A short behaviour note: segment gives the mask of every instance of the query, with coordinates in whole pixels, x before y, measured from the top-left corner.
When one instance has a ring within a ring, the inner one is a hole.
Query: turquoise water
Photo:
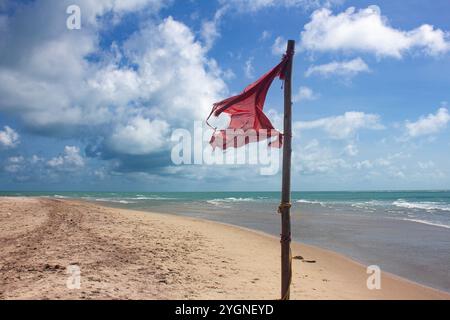
[[[382,191],[378,192],[292,192],[292,236],[294,240],[326,248],[349,256],[367,265],[377,264],[381,269],[429,286],[450,292],[450,191]],[[280,232],[280,216],[276,213],[280,197],[278,192],[202,192],[196,193],[176,192],[172,193],[136,192],[3,192],[0,195],[17,196],[37,196],[57,198],[75,198],[115,207],[167,213],[206,219],[232,224],[266,232],[278,236]]]
[[[325,210],[338,213],[342,212],[360,214],[384,215],[391,218],[436,226],[443,228],[450,228],[450,191],[380,191],[376,192],[292,192],[293,207],[298,209]],[[199,211],[218,209],[240,210],[241,205],[250,204],[258,211],[268,208],[274,208],[279,201],[280,196],[278,192],[168,192],[161,193],[156,192],[110,192],[0,192],[0,195],[10,195],[41,196],[61,198],[78,198],[96,202],[123,204],[129,207],[145,209],[157,209],[163,207],[175,208],[179,205],[196,205]]]

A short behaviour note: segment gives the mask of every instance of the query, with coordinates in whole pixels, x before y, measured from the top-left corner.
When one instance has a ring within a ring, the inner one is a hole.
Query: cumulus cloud
[[[435,134],[442,130],[446,128],[450,120],[450,116],[446,108],[442,107],[434,114],[430,114],[426,116],[422,117],[418,120],[414,122],[407,121],[405,125],[407,133],[410,137],[417,137],[419,136]]]
[[[157,114],[168,122],[172,122],[176,119],[181,119],[180,121],[191,125],[193,120],[199,120],[204,118],[213,102],[218,100],[227,87],[221,79],[223,73],[218,67],[216,61],[206,58],[206,49],[197,42],[191,30],[185,25],[169,17],[158,25],[148,27],[132,37],[124,46],[127,57],[139,67],[137,73],[143,84],[140,88],[141,95],[135,98],[144,101],[144,107],[151,114]]]
[[[17,146],[20,142],[20,137],[18,133],[14,130],[8,126],[5,126],[3,131],[2,129],[0,132],[0,147],[7,148],[13,148]]]
[[[366,72],[370,72],[370,69],[366,63],[360,58],[356,58],[352,60],[339,62],[335,61],[327,64],[317,65],[310,66],[305,73],[306,77],[316,74],[326,77],[333,75],[343,76],[349,78],[355,76],[359,73]]]
[[[167,122],[159,120],[151,120],[140,117],[137,117],[130,120],[130,122],[126,125],[118,127],[109,139],[109,144],[112,150],[120,153],[132,155],[140,155],[149,154],[159,150],[166,145],[167,137],[169,129],[169,125]]]
[[[10,157],[7,159],[5,167],[4,166],[5,171],[9,172],[10,173],[16,173],[20,171],[25,161],[24,157],[20,156],[13,156],[15,157]]]
[[[293,96],[293,102],[298,102],[315,100],[319,97],[318,96],[311,88],[304,86],[300,86],[297,92]]]
[[[349,156],[354,156],[358,155],[359,151],[357,146],[355,144],[351,143],[344,148],[344,153],[348,155]]]
[[[57,169],[71,171],[84,166],[85,164],[84,158],[81,156],[79,147],[73,146],[65,146],[63,154],[53,158],[47,161],[47,165],[52,168]]]
[[[423,162],[419,161],[418,164],[419,168],[425,170],[431,169],[435,167],[435,163],[434,162],[430,160],[431,161],[427,161]]]
[[[372,169],[374,166],[373,162],[369,160],[364,160],[355,163],[355,168],[359,170],[364,169]]]
[[[448,39],[448,33],[427,24],[422,25],[414,29],[407,31],[391,27],[387,18],[381,15],[380,7],[370,6],[364,9],[356,10],[353,6],[341,13],[334,15],[331,10],[325,8],[317,10],[312,14],[310,22],[305,25],[301,35],[301,48],[312,51],[356,51],[372,53],[379,57],[388,57],[401,58],[406,52],[417,49],[428,55],[436,55],[445,53],[450,50],[450,43]]]
[[[81,1],[77,3],[82,9],[83,24],[81,30],[71,31],[66,28],[66,17],[65,10],[71,2],[67,1],[45,1],[30,2],[6,17],[8,28],[0,30],[0,38],[6,39],[7,48],[0,47],[0,95],[4,98],[0,102],[0,109],[19,114],[30,127],[46,129],[57,126],[78,125],[87,122],[93,124],[103,121],[108,121],[111,114],[106,114],[105,99],[95,89],[89,86],[89,81],[102,66],[87,62],[87,57],[100,51],[98,44],[98,32],[102,27],[98,18],[107,12],[123,13],[135,7],[140,7],[145,1],[130,1],[127,5],[114,1]],[[35,21],[45,21],[37,29]]]
[[[331,149],[320,145],[320,143],[317,139],[313,139],[304,146],[296,146],[296,150],[294,150],[293,159],[295,170],[303,174],[323,174],[332,172],[340,168],[348,168],[346,161],[336,156]]]
[[[342,115],[323,118],[311,121],[299,121],[294,123],[294,128],[301,130],[322,129],[333,139],[344,139],[352,137],[358,130],[363,129],[377,130],[384,129],[384,126],[381,124],[379,115],[373,114],[367,114],[363,112],[347,112]]]
[[[103,19],[106,14],[115,14],[114,23],[119,24],[122,15],[138,10],[156,13],[167,2],[162,0],[106,1],[79,1],[83,17],[82,30],[67,31],[65,9],[71,1],[44,1],[24,3],[20,10],[13,11],[7,16],[2,16],[6,27],[0,30],[0,112],[7,112],[21,118],[27,128],[55,137],[85,138],[88,143],[95,145],[97,151],[89,156],[102,157],[102,153],[119,157],[121,161],[126,161],[120,155],[138,155],[151,154],[160,149],[170,128],[191,128],[194,120],[204,120],[213,102],[218,101],[226,94],[227,88],[222,79],[233,76],[231,72],[222,71],[214,60],[207,57],[208,46],[197,40],[189,27],[171,17],[161,20],[150,17],[130,36],[119,43],[112,43],[110,48],[99,47],[100,33],[110,24],[109,19]],[[49,166],[68,162],[61,156],[48,161]],[[47,21],[36,29],[35,21]],[[2,47],[2,43],[8,43],[8,48]]]
[[[61,154],[48,158],[34,154],[32,156],[20,155],[16,155],[8,158],[3,161],[3,171],[10,175],[12,181],[19,182],[30,182],[30,181],[50,183],[63,180],[67,181],[68,176],[72,178],[81,176],[83,174],[88,173],[89,169],[86,165],[85,159],[81,154],[79,148],[74,146],[66,146]]]
[[[382,157],[377,158],[370,160],[365,160],[359,161],[353,164],[352,167],[358,170],[362,170],[372,175],[379,175],[382,173],[383,176],[388,177],[392,179],[402,179],[408,176],[404,171],[407,170],[407,166],[405,164],[407,158],[410,158],[411,154],[406,154],[402,152],[397,152],[399,153],[388,154]]]

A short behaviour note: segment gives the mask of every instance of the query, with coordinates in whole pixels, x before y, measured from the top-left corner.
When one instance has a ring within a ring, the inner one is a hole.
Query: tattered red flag
[[[242,93],[214,104],[211,112],[207,119],[207,124],[210,117],[213,115],[217,117],[223,112],[231,116],[231,120],[228,128],[214,132],[210,142],[213,148],[217,147],[224,149],[231,147],[237,148],[252,142],[261,141],[273,137],[277,137],[273,141],[269,142],[269,146],[280,148],[282,144],[282,134],[275,129],[270,121],[263,111],[263,109],[267,93],[274,79],[278,77],[283,81],[285,77],[285,71],[287,64],[293,53],[284,55],[280,63],[267,73],[255,82],[246,87]]]

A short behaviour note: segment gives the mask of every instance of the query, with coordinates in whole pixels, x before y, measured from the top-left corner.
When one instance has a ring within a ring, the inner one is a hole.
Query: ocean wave
[[[351,204],[351,207],[358,209],[362,209],[367,211],[374,212],[376,211],[376,209],[372,203],[368,203],[364,202],[365,203],[355,203]]]
[[[62,199],[66,199],[70,197],[55,194],[54,196],[53,194],[53,198]]]
[[[126,198],[132,200],[172,200],[176,198],[171,198],[155,196],[139,196],[139,195],[135,197]]]
[[[392,205],[397,207],[411,209],[420,209],[428,211],[438,210],[445,211],[450,211],[450,205],[448,204],[444,204],[436,202],[409,202],[399,199],[401,200],[393,201]]]
[[[301,200],[297,200],[296,203],[313,204],[318,204],[323,207],[327,206],[322,202],[314,200],[309,200],[299,199]]]
[[[409,219],[405,218],[404,221],[409,221],[424,224],[433,226],[442,227],[448,229],[450,229],[450,226],[448,225],[443,224],[434,222],[426,221],[427,220],[413,219]]]
[[[223,204],[225,203],[219,199],[214,199],[216,200],[207,200],[206,202],[209,204],[213,205],[217,207],[226,208],[231,208],[231,206]]]
[[[96,198],[95,201],[102,202],[109,202],[116,203],[127,204],[136,203],[134,202],[121,199],[117,199],[101,198]]]
[[[257,200],[253,198],[241,198],[229,197],[227,198],[222,198],[218,199],[206,200],[207,203],[213,205],[217,207],[226,208],[231,208],[230,204],[233,203],[248,202],[252,202]]]
[[[257,200],[253,198],[243,198],[227,197],[229,198],[224,198],[209,200],[206,202],[210,201],[219,202],[231,203],[236,202],[252,202]]]
[[[368,200],[370,201],[356,202],[350,203],[350,206],[358,209],[362,209],[367,210],[373,212],[377,211],[378,208],[387,206],[391,204],[388,202],[376,200]]]

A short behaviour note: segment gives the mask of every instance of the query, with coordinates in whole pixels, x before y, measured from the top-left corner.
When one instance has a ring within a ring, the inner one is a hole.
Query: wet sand
[[[171,215],[108,208],[85,202],[39,198],[0,198],[0,299],[279,299],[279,241],[275,237],[249,230],[219,223]],[[293,242],[293,256],[303,258],[293,260],[293,277],[291,298],[296,299],[450,299],[450,295],[382,272],[381,290],[368,290],[366,284],[367,278],[366,267],[334,252]],[[66,286],[69,275],[66,268],[71,265],[79,267],[81,274],[81,289],[70,289]]]

